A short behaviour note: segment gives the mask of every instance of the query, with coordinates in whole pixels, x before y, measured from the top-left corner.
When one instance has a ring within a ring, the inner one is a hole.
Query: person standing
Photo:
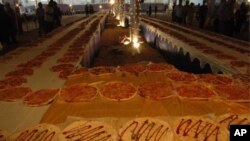
[[[183,24],[186,24],[187,22],[187,16],[189,8],[189,1],[187,0],[185,6],[183,6],[183,10],[182,14]]]
[[[155,13],[155,17],[156,17],[158,10],[158,8],[156,4],[154,8]]]
[[[193,20],[195,12],[194,3],[191,3],[189,7],[188,6],[187,15],[187,24],[192,25],[193,24]]]
[[[85,8],[85,13],[87,17],[89,13],[89,7],[86,3]]]
[[[56,28],[62,25],[61,24],[62,13],[59,7],[58,7],[56,2],[54,2],[54,27]]]
[[[200,28],[204,28],[205,20],[206,22],[208,8],[206,4],[206,0],[204,0],[202,6],[200,6],[199,11],[199,26]]]
[[[176,2],[174,2],[172,8],[172,13],[171,14],[172,18],[172,22],[176,22]]]
[[[150,4],[149,7],[148,16],[151,16],[152,12],[152,8]]]
[[[44,32],[44,23],[45,11],[41,2],[39,2],[38,5],[38,7],[36,11],[36,14],[39,26],[39,34],[38,32],[39,36],[43,36],[42,35]]]
[[[4,9],[4,5],[2,4],[0,4],[0,41],[4,48],[2,49],[5,49],[5,45],[9,44],[10,43],[9,38],[9,30],[7,30],[11,27],[9,27],[10,23],[10,19],[9,19],[7,14]]]
[[[176,6],[176,15],[177,23],[181,24],[183,20],[182,17],[183,19],[182,13],[183,15],[183,7],[181,3],[178,3],[180,4]]]
[[[45,33],[48,33],[52,31],[54,26],[54,13],[53,0],[50,0],[50,1],[46,7],[45,10],[45,15],[44,19],[45,23]]]
[[[8,36],[11,40],[12,42],[17,43],[17,39],[16,38],[18,30],[17,26],[18,28],[17,22],[16,15],[13,9],[11,8],[9,3],[7,1],[5,4],[5,10],[7,14],[10,21],[10,24],[8,30],[9,36]]]

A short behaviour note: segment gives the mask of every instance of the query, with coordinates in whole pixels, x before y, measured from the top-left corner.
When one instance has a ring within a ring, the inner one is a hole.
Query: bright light
[[[127,40],[126,42],[125,40],[123,44],[126,45],[130,44],[130,41]]]
[[[115,2],[115,0],[110,0],[110,4],[113,5]]]
[[[138,49],[140,45],[140,43],[136,42],[134,42],[133,45],[133,47]]]
[[[19,7],[19,4],[18,3],[14,6]]]
[[[69,7],[72,7],[72,4],[69,4]]]
[[[118,14],[116,17],[117,20],[120,20],[120,16]]]
[[[102,5],[99,5],[99,8],[102,9]]]
[[[135,36],[133,38],[133,43],[138,43],[138,38],[139,37]]]

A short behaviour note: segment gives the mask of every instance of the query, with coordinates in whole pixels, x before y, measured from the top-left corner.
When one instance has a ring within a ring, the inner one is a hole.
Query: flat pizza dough
[[[89,71],[90,74],[95,75],[102,76],[100,75],[105,75],[114,74],[116,70],[116,68],[115,67],[105,66],[100,66],[98,67],[90,68]]]
[[[32,106],[41,106],[46,105],[53,101],[56,96],[58,93],[59,89],[41,89],[29,94],[24,98],[23,102],[25,105]]]
[[[21,99],[25,97],[27,94],[32,92],[31,88],[25,87],[18,87],[14,88],[10,88],[6,89],[0,91],[0,101],[16,101]]]
[[[249,113],[248,115],[239,114],[230,113],[226,114],[219,116],[217,120],[218,124],[220,124],[220,126],[224,127],[229,129],[230,125],[235,125],[233,124],[240,125],[250,125],[250,117]]]
[[[47,141],[58,141],[58,137],[60,133],[60,129],[57,126],[49,124],[44,123],[30,128],[24,129],[21,131],[19,131],[11,135],[8,140],[13,141]]]
[[[138,91],[139,95],[143,97],[152,99],[156,100],[160,100],[165,99],[174,95],[175,93],[174,87],[173,86],[171,82],[146,82],[148,83],[144,83],[139,86]]]
[[[61,88],[60,95],[61,97],[64,101],[69,102],[83,102],[93,100],[95,97],[96,99],[97,93],[97,88],[93,86],[88,85],[83,83],[84,84],[76,84],[66,87],[62,89]]]
[[[79,120],[81,121],[76,121],[66,127],[59,136],[59,141],[117,141],[117,133],[115,129],[110,125],[106,123],[98,121],[91,121]]]
[[[100,89],[100,95],[104,97],[109,100],[116,101],[123,101],[131,99],[136,95],[137,91],[137,89],[133,84],[125,82],[119,81],[112,81],[103,85]]]
[[[228,141],[229,139],[229,134],[226,128],[221,127],[221,126],[213,121],[206,118],[201,117],[197,116],[188,116],[184,117],[181,117],[175,120],[173,125],[173,129],[175,133],[175,134],[180,141]]]
[[[119,141],[157,141],[173,141],[173,133],[171,128],[169,124],[166,122],[162,120],[154,118],[144,117],[142,118],[138,118],[131,120],[124,124],[122,126],[119,130]]]
[[[177,93],[179,97],[183,99],[198,100],[207,100],[212,98],[216,96],[216,94],[209,88],[202,84],[195,83],[192,83],[188,84],[184,84],[176,88]]]

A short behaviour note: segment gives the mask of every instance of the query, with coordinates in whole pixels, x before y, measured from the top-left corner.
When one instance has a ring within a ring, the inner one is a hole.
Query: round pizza
[[[67,126],[61,133],[59,136],[59,141],[117,141],[117,133],[115,129],[110,125],[106,123],[98,121],[89,121],[79,120],[81,121],[76,121]]]
[[[216,93],[223,99],[224,99],[235,102],[250,102],[250,96],[249,87],[245,87],[240,85],[215,85],[213,88]]]
[[[174,69],[174,67],[172,65],[163,63],[151,63],[153,64],[149,64],[147,67],[147,71],[155,72],[159,72],[170,71]]]
[[[137,91],[137,89],[133,84],[119,81],[112,81],[103,85],[100,90],[100,95],[101,95],[106,98],[113,101],[123,101],[131,99],[136,95]]]
[[[250,125],[250,117],[249,113],[248,115],[237,114],[231,113],[227,113],[229,114],[226,114],[219,116],[217,121],[220,126],[229,129],[230,125]]]
[[[28,93],[32,92],[31,88],[25,87],[16,87],[14,88],[8,88],[0,91],[0,101],[16,101],[21,99],[27,95]]]
[[[73,75],[82,74],[88,72],[88,69],[84,67],[82,67],[80,68],[75,70],[72,74]]]
[[[63,100],[67,102],[83,102],[93,100],[95,97],[96,99],[97,93],[97,89],[96,87],[85,84],[75,84],[64,88],[60,91],[60,95]]]
[[[127,122],[128,123],[123,124],[119,130],[119,141],[172,141],[173,139],[173,133],[170,125],[166,122],[162,120],[154,118],[144,117],[142,118],[136,118]]]
[[[5,131],[0,129],[0,141],[7,141],[8,140],[8,136],[11,135],[9,133]]]
[[[204,85],[202,84],[194,84],[190,83],[192,84],[184,84],[176,88],[177,93],[179,97],[186,99],[199,100],[206,100],[215,96],[217,95],[210,89]]]
[[[59,90],[60,89],[40,89],[42,90],[38,90],[29,94],[25,97],[23,101],[25,105],[32,106],[39,106],[46,105],[53,101],[57,94]]]
[[[114,74],[116,69],[115,67],[105,66],[101,66],[97,67],[91,68],[89,70],[90,74],[96,75],[100,75],[98,76],[103,75]]]
[[[195,116],[184,116],[186,117],[181,117],[175,120],[173,125],[173,129],[175,133],[175,134],[180,141],[228,141],[229,139],[229,134],[226,128],[221,127],[221,126],[213,121],[206,118]]]
[[[10,76],[12,77],[7,77],[7,78],[3,80],[6,84],[7,85],[11,87],[15,87],[23,85],[22,84],[27,82],[27,79],[23,77],[19,76]]]
[[[14,71],[9,72],[5,75],[6,77],[13,76],[19,76],[32,75],[33,73],[33,69],[29,68],[21,68],[23,69],[18,69]]]
[[[62,71],[66,69],[73,69],[75,66],[72,64],[58,64],[60,65],[56,65],[51,68],[52,71],[54,72],[58,72]]]
[[[24,129],[21,131],[19,131],[10,136],[8,140],[13,141],[58,141],[58,137],[60,132],[60,130],[57,126],[49,124],[43,123],[44,124],[39,124],[36,126],[30,128]]]
[[[143,73],[146,69],[146,66],[142,64],[127,64],[123,66],[119,66],[118,69],[119,71],[133,74]]]
[[[203,74],[199,75],[199,80],[206,83],[215,84],[226,84],[224,85],[232,84],[233,80],[233,79],[228,76],[219,74]]]
[[[172,71],[174,72],[170,72],[166,74],[167,78],[168,78],[174,81],[181,82],[192,82],[197,80],[197,78],[194,74],[178,71]]]
[[[241,67],[239,68],[243,67],[247,67],[250,66],[250,64],[248,62],[244,61],[232,61],[230,62],[232,66],[237,67]]]
[[[79,57],[75,56],[73,57],[64,57],[57,60],[58,63],[66,63],[77,62],[79,59]]]
[[[146,82],[148,83],[144,83],[139,86],[138,91],[139,95],[143,97],[152,99],[156,100],[160,100],[165,99],[169,97],[174,95],[175,91],[174,92],[174,88],[171,82]]]
[[[73,70],[73,68],[67,68],[69,69],[65,69],[59,72],[59,77],[62,79],[66,79],[70,74],[71,76],[71,74]]]

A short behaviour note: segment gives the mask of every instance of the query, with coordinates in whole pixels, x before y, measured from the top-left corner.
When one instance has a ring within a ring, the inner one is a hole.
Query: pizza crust
[[[171,128],[169,124],[166,122],[162,120],[154,118],[146,117],[142,117],[144,118],[138,118],[131,120],[124,124],[123,124],[119,130],[119,140],[122,141],[135,141],[133,140],[142,141],[146,141],[144,140],[151,141],[156,141],[154,140],[161,141],[172,141],[173,139],[173,133]]]
[[[44,124],[39,124],[36,126],[30,128],[24,129],[15,133],[10,136],[8,140],[13,141],[30,141],[39,140],[54,141],[58,141],[58,136],[60,132],[60,130],[57,126],[50,124],[42,123]]]
[[[131,83],[128,83],[120,81],[112,81],[103,85],[100,89],[100,95],[105,98],[112,101],[124,101],[129,100],[136,96],[137,92],[137,88]]]
[[[201,117],[197,116],[184,116],[186,117],[181,117],[175,120],[173,125],[173,129],[177,138],[181,141],[224,141],[228,141],[229,137],[229,134],[226,128],[221,127],[221,126],[213,121],[206,118]]]
[[[104,141],[117,141],[117,133],[115,129],[110,125],[106,123],[98,121],[91,121],[79,120],[81,121],[76,121],[67,126],[61,133],[59,136],[59,141],[66,141],[79,140],[83,141],[92,140],[96,140],[107,139]]]

